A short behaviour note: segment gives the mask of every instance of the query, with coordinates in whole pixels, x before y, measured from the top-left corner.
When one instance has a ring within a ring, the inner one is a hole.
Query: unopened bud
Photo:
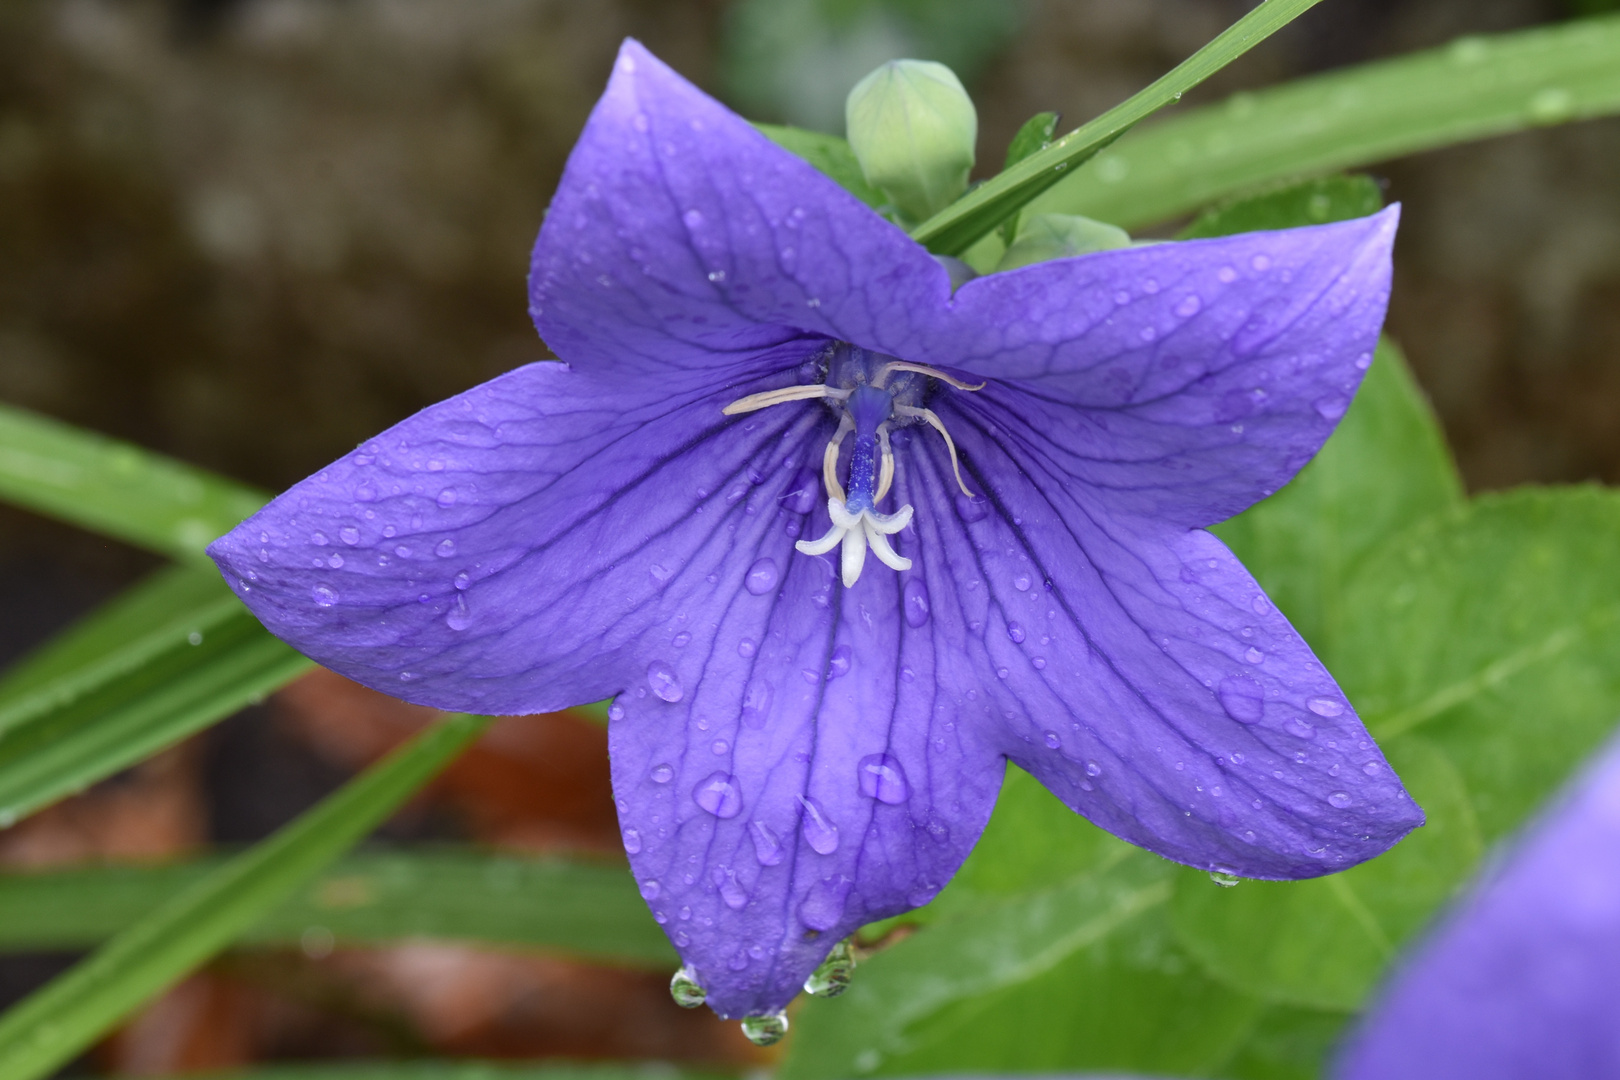
[[[1115,226],[1076,215],[1047,213],[1031,215],[1021,222],[1014,241],[1007,249],[996,269],[1000,272],[1054,259],[1131,246],[1132,240],[1125,231]]]
[[[851,91],[846,102],[847,137],[868,182],[888,196],[903,220],[922,222],[955,200],[965,189],[974,158],[977,123],[974,105],[954,73],[941,63],[913,60],[889,61],[861,80]]]

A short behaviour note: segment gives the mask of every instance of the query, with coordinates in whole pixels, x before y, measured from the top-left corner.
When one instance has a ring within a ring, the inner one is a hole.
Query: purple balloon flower
[[[1335,1075],[1345,1080],[1521,1080],[1577,1080],[1620,1076],[1620,741],[1615,742],[1594,762],[1552,811],[1541,819],[1406,962],[1345,1050]]]
[[[924,904],[949,880],[983,829],[1010,759],[1103,828],[1180,862],[1257,878],[1299,878],[1339,870],[1380,853],[1423,820],[1335,683],[1230,552],[1204,529],[1282,487],[1323,444],[1367,368],[1387,299],[1395,211],[1343,224],[1062,259],[972,281],[953,293],[946,269],[905,234],[629,42],[572,156],[532,255],[531,314],[561,362],[528,365],[417,414],[297,486],[210,548],[230,584],[272,631],[330,668],[410,701],[489,714],[549,710],[613,696],[609,746],[624,843],[642,894],[722,1016],[768,1013],[784,1005],[833,944],[862,924]]]

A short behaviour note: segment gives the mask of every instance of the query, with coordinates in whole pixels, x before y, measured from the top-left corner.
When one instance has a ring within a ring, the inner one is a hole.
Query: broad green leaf
[[[1178,66],[1124,102],[1027,157],[970,192],[911,231],[914,238],[936,253],[956,256],[1115,141],[1139,121],[1166,106],[1316,4],[1320,0],[1265,0]]]
[[[1318,650],[1329,648],[1343,621],[1348,576],[1383,539],[1461,501],[1461,485],[1435,419],[1397,349],[1388,339],[1381,343],[1364,383],[1342,421],[1317,457],[1282,491],[1212,530],[1237,554],[1299,631]]]
[[[135,1008],[207,960],[378,825],[485,730],[489,719],[455,714],[390,755],[266,841],[237,856],[124,931],[84,961],[0,1015],[0,1080],[38,1080],[68,1061]]]
[[[605,962],[667,970],[679,963],[660,928],[653,922],[624,865],[558,859],[531,859],[443,849],[422,852],[360,853],[338,862],[318,879],[269,910],[237,939],[244,943],[294,945],[313,927],[329,932],[339,944],[368,944],[422,937],[549,949]],[[216,872],[224,858],[160,866],[103,866],[0,876],[0,950],[78,949],[98,944]]]
[[[1412,153],[1540,126],[1620,112],[1620,16],[1607,16],[1490,37],[1465,37],[1446,47],[1299,80],[1259,92],[1238,94],[1221,104],[1200,108],[1134,132],[1098,155],[1095,161],[1030,204],[1031,212],[1077,213],[1133,229],[1191,212],[1225,196],[1283,178],[1359,167]]]
[[[1333,175],[1299,180],[1284,180],[1264,190],[1228,200],[1206,210],[1176,237],[1183,240],[1223,236],[1254,231],[1281,229],[1346,220],[1374,214],[1383,208],[1382,193],[1376,181],[1366,176]]]
[[[211,620],[194,643],[185,621],[169,623],[167,637],[154,641],[131,640],[130,651],[139,655],[132,665],[114,655],[77,684],[71,670],[16,697],[0,700],[11,722],[0,738],[0,823],[8,824],[38,808],[90,785],[217,721],[288,682],[314,665],[269,634],[247,610],[232,599],[233,607]],[[46,654],[41,663],[57,668],[61,654]],[[104,628],[90,627],[85,637],[97,638]],[[131,602],[138,609],[152,595]],[[109,619],[116,624],[123,617],[115,612]]]
[[[205,561],[205,545],[263,506],[267,495],[158,454],[10,406],[0,404],[0,499],[173,558],[195,562]]]
[[[645,1064],[616,1063],[599,1065],[573,1063],[539,1064],[519,1062],[466,1060],[406,1060],[333,1064],[287,1065],[219,1073],[190,1072],[183,1074],[185,1080],[360,1080],[715,1080],[734,1075],[713,1070],[678,1070],[665,1061]]]
[[[943,1072],[1070,1071],[1115,1067],[1162,1073],[1197,1070],[1230,1056],[1259,1004],[1200,975],[1167,931],[1162,910],[1170,891],[1170,865],[1144,852],[1118,845],[1118,857],[1052,888],[1023,893],[926,927],[859,965],[849,990],[839,998],[807,1000],[795,1019],[796,1035],[780,1075],[786,1080],[873,1075],[931,1075]],[[1166,1016],[1177,1016],[1176,1030],[1166,1030]]]
[[[1246,881],[1228,889],[1214,885],[1206,874],[1190,870],[1178,872],[1170,917],[1181,943],[1211,972],[1233,986],[1273,1003],[1352,1011],[1360,1006],[1396,952],[1475,869],[1482,847],[1471,804],[1461,778],[1442,752],[1414,737],[1387,747],[1391,762],[1429,819],[1386,855],[1337,875],[1297,882]]]
[[[0,675],[0,737],[43,713],[63,707],[179,645],[207,637],[215,627],[240,615],[242,608],[213,567],[180,566],[161,570],[72,626]]]
[[[1613,729],[1620,714],[1620,493],[1594,487],[1519,490],[1483,496],[1395,539],[1354,573],[1346,591],[1346,631],[1327,659],[1379,741],[1390,746],[1409,733],[1419,733],[1446,753],[1464,778],[1486,841],[1494,841],[1521,823]]]
[[[879,208],[887,202],[885,196],[867,182],[851,147],[842,137],[789,126],[755,123],[755,127],[782,148],[804,159],[817,169],[871,207]]]

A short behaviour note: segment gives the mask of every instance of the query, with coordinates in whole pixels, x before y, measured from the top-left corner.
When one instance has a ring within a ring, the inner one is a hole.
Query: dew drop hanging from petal
[[[813,798],[801,796],[799,800],[803,808],[802,826],[801,831],[807,843],[820,855],[830,855],[839,847],[839,833],[837,825],[833,822],[819,802]]]
[[[689,966],[683,966],[672,977],[670,987],[671,997],[678,1006],[689,1009],[703,1005],[706,999],[706,990],[697,980],[695,973]]]

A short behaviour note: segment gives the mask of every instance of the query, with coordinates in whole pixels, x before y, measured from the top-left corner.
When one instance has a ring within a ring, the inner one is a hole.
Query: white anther
[[[722,409],[723,415],[736,415],[761,409],[775,405],[799,400],[830,399],[841,401],[847,399],[850,392],[820,384],[791,386],[746,396],[729,404]]]
[[[824,536],[814,541],[797,541],[795,548],[806,555],[822,555],[841,545],[841,578],[845,587],[851,587],[859,580],[868,548],[887,566],[898,571],[910,569],[912,561],[896,553],[887,538],[909,525],[913,515],[913,506],[905,505],[893,514],[885,515],[872,510],[864,510],[851,514],[842,498],[828,498],[828,510],[832,525]]]
[[[976,497],[966,486],[962,479],[957,451],[950,435],[939,416],[930,409],[895,405],[895,411],[898,415],[922,419],[939,432],[947,444],[956,480],[962,492],[970,498]]]
[[[898,371],[914,372],[938,379],[957,389],[968,391],[982,390],[986,383],[982,382],[975,385],[966,383],[944,372],[930,366],[904,361],[891,361],[880,368],[873,379],[872,386],[881,389],[886,385],[889,374]]]

